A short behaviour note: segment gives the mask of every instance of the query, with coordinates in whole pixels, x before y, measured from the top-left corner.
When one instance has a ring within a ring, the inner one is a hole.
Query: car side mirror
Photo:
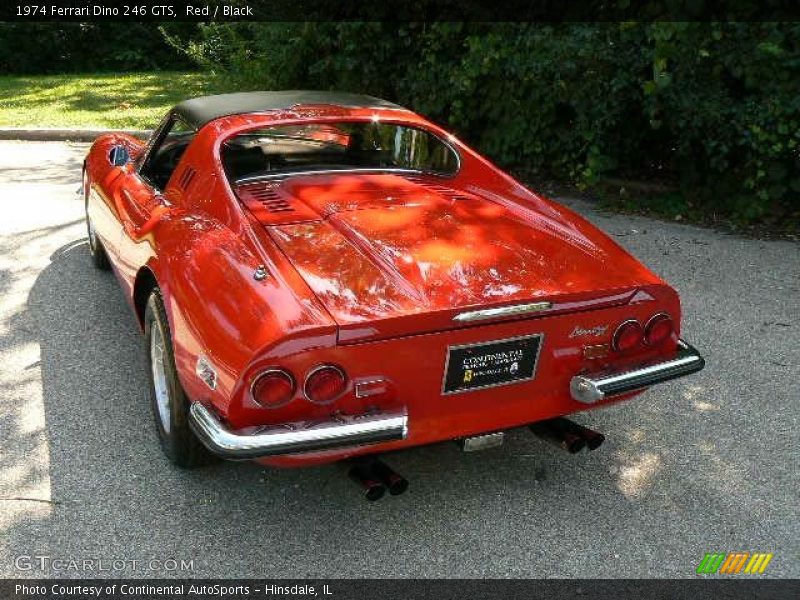
[[[127,148],[119,145],[112,148],[109,154],[109,160],[112,165],[118,167],[122,167],[126,165],[130,160],[130,155]]]

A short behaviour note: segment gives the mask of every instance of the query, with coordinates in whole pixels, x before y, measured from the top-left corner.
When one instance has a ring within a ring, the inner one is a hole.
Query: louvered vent
[[[188,166],[184,170],[181,174],[178,181],[178,186],[184,191],[186,191],[192,182],[196,175],[195,171],[192,167]]]
[[[450,200],[460,201],[469,200],[469,197],[451,188],[437,184],[428,182],[419,177],[411,176],[406,178],[412,182]]]
[[[253,187],[248,190],[251,196],[262,204],[263,208],[272,213],[278,213],[293,212],[294,210],[290,204],[271,186],[266,186]]]

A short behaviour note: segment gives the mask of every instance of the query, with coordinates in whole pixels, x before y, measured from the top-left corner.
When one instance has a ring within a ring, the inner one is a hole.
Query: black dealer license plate
[[[447,394],[509,384],[533,379],[538,356],[542,342],[541,333],[507,339],[466,345],[448,347],[442,393]]]

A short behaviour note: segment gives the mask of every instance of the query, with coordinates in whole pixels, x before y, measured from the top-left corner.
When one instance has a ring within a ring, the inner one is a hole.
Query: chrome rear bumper
[[[570,385],[571,395],[574,400],[588,404],[593,404],[607,397],[641,389],[656,384],[684,376],[702,370],[705,365],[705,361],[696,349],[683,340],[678,340],[678,355],[672,360],[648,365],[630,371],[606,373],[601,375],[579,375],[572,378]]]
[[[190,406],[190,426],[199,439],[212,453],[226,459],[249,459],[302,452],[331,449],[400,440],[407,436],[407,414],[368,414],[356,416],[338,415],[323,422],[296,422],[263,427],[246,434],[238,433],[228,429],[208,408],[196,402]]]

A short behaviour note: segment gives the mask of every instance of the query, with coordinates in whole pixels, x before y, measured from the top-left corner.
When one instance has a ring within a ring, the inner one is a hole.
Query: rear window
[[[459,160],[455,151],[437,136],[428,131],[410,126],[369,121],[371,122],[338,122],[334,124],[279,125],[245,132],[227,140],[222,149],[221,158],[227,174],[234,181],[276,174],[322,170],[374,169],[379,170],[407,170],[444,175],[454,174],[458,170]]]

